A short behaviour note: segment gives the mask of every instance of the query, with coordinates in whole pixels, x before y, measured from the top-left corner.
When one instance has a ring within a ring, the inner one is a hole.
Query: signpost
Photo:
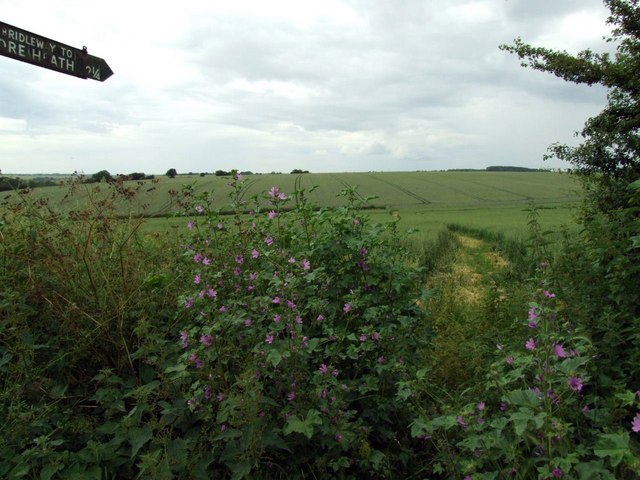
[[[86,48],[78,49],[7,24],[0,21],[0,54],[14,59],[66,74],[85,79],[104,81],[114,73],[103,59],[88,54]]]

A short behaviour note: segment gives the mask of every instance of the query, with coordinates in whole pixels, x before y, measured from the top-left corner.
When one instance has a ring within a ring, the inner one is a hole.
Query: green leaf
[[[282,356],[278,349],[271,349],[267,355],[266,360],[270,362],[271,362],[272,366],[275,367],[281,362],[282,358]]]
[[[40,472],[40,480],[50,480],[52,477],[58,471],[63,468],[63,465],[59,464],[48,464],[50,465],[45,465]]]
[[[234,480],[239,480],[248,476],[251,472],[252,467],[250,462],[247,460],[242,460],[232,464],[229,464],[229,468],[230,468],[233,474],[231,478]]]
[[[636,394],[634,392],[630,391],[626,391],[624,392],[615,394],[615,397],[620,400],[621,400],[621,404],[622,406],[626,406],[633,405],[635,401]]]
[[[533,411],[527,408],[523,408],[515,412],[510,415],[510,419],[513,424],[515,432],[517,436],[522,436],[527,427],[529,421],[534,419]]]
[[[625,456],[630,455],[629,444],[629,435],[627,431],[621,434],[602,434],[599,439],[594,448],[594,453],[601,458],[610,457],[611,465],[615,467],[622,461]]]
[[[313,435],[314,425],[322,425],[322,420],[320,414],[317,410],[313,409],[308,411],[305,421],[301,420],[295,415],[289,418],[283,432],[286,435],[294,432],[304,434],[309,440]]]
[[[132,446],[131,457],[132,458],[136,456],[141,447],[151,439],[153,435],[153,432],[151,426],[147,425],[141,428],[132,428],[129,432],[129,442]]]
[[[540,399],[538,397],[533,391],[529,390],[515,390],[508,395],[508,400],[512,405],[533,408],[537,407],[540,403]]]

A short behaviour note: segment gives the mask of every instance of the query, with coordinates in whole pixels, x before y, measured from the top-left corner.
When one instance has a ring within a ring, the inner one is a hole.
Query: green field
[[[308,195],[310,201],[324,207],[337,207],[346,203],[345,197],[337,195],[344,189],[355,186],[373,221],[383,222],[400,217],[400,228],[419,229],[421,237],[430,238],[447,224],[455,223],[517,235],[525,230],[527,215],[526,210],[532,202],[539,207],[543,226],[555,227],[570,221],[572,209],[580,199],[579,185],[573,177],[567,174],[544,172],[387,172],[373,173],[268,174],[247,176],[241,195],[248,203],[255,195],[266,205],[263,194],[276,185],[289,195],[300,188],[308,191],[315,187]],[[137,203],[138,212],[153,218],[148,227],[156,230],[184,223],[181,219],[173,218],[178,209],[169,192],[181,190],[184,185],[192,184],[195,193],[213,192],[213,208],[228,209],[229,177],[204,176],[179,176],[173,179],[161,176],[155,181],[129,182],[130,186],[138,188]],[[86,198],[89,187],[82,186],[78,195],[66,198],[67,189],[59,187],[38,188],[33,195],[47,197],[51,203],[66,209],[76,209]]]

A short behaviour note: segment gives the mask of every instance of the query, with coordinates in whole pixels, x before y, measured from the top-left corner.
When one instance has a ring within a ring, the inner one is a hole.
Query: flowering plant
[[[182,369],[192,384],[187,402],[211,449],[213,463],[231,471],[238,478],[257,471],[268,476],[268,472],[377,472],[381,475],[397,474],[407,467],[412,440],[409,434],[410,405],[401,391],[402,380],[412,377],[422,346],[429,338],[422,321],[426,314],[417,301],[421,293],[418,269],[406,267],[395,226],[370,225],[358,209],[354,189],[343,192],[351,201],[347,207],[335,210],[320,210],[307,203],[303,189],[288,195],[276,187],[250,203],[243,200],[244,180],[236,173],[230,184],[235,216],[224,216],[209,210],[205,198],[192,197],[192,205],[185,203],[194,216],[187,224],[192,237],[184,248],[184,268],[192,279],[180,303],[189,314],[189,320],[176,335],[183,352]]]
[[[586,478],[586,474],[599,476],[590,478],[625,478],[640,465],[639,458],[630,444],[629,430],[640,432],[640,412],[631,422],[631,427],[614,429],[611,412],[606,411],[603,401],[591,393],[588,365],[595,359],[593,349],[588,339],[580,335],[571,323],[560,318],[556,295],[543,287],[535,295],[535,301],[530,304],[527,321],[523,322],[526,333],[512,351],[502,344],[496,344],[496,360],[488,370],[485,399],[467,405],[452,413],[432,418],[418,418],[412,425],[413,435],[431,443],[435,452],[434,472],[455,472],[466,479],[511,478],[527,479],[566,478]],[[619,396],[626,399],[627,407],[638,403],[634,394],[628,392]]]

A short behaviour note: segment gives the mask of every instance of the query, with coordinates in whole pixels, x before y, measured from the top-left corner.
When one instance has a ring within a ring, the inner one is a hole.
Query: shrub
[[[192,236],[184,251],[185,269],[190,272],[191,284],[181,301],[190,319],[181,329],[179,341],[184,351],[179,367],[192,386],[189,404],[211,456],[211,473],[232,472],[235,479],[250,475],[288,478],[329,474],[335,478],[400,476],[414,468],[415,446],[408,432],[412,392],[405,387],[421,360],[420,353],[430,336],[423,323],[426,313],[417,302],[421,294],[418,270],[405,265],[395,225],[371,225],[356,207],[358,197],[353,189],[342,192],[350,201],[349,206],[336,210],[317,209],[307,203],[303,189],[289,196],[275,186],[266,194],[270,207],[262,211],[256,197],[254,210],[248,216],[239,213],[248,207],[240,201],[243,179],[236,173],[231,183],[231,202],[238,212],[233,218],[224,218],[209,209],[206,196],[196,198],[190,209],[197,216],[188,223]]]

